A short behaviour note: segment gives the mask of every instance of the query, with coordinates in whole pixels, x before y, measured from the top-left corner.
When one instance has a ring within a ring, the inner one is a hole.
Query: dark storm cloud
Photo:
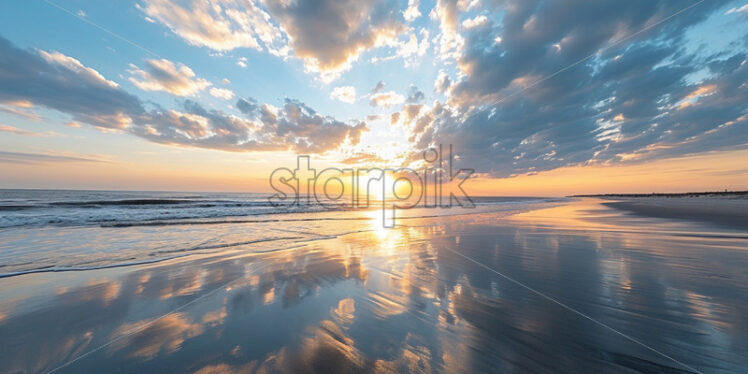
[[[465,32],[462,53],[457,62],[464,76],[452,86],[448,103],[454,110],[443,112],[415,129],[414,135],[422,148],[434,143],[453,144],[463,165],[500,176],[545,170],[573,164],[638,160],[745,146],[748,93],[745,56],[738,54],[703,56],[686,51],[684,32],[705,19],[721,5],[706,2],[620,44],[612,43],[676,12],[688,5],[663,1],[603,1],[591,2],[526,1],[490,2],[487,9],[506,12],[500,25],[490,22]],[[696,82],[688,77],[709,68],[709,78]],[[572,64],[592,54],[597,55],[578,64]],[[552,76],[538,84],[530,86],[539,79]]]
[[[236,106],[246,117],[231,115],[218,110],[207,110],[193,100],[184,100],[178,110],[160,108],[146,109],[142,101],[76,60],[63,54],[21,50],[0,36],[0,102],[26,101],[68,114],[76,121],[103,128],[119,129],[158,143],[235,151],[292,150],[303,152],[320,153],[334,149],[346,141],[355,144],[359,142],[361,133],[366,130],[366,124],[360,121],[350,125],[319,114],[299,101],[287,99],[279,111],[267,105],[261,105],[251,99],[238,101]]]

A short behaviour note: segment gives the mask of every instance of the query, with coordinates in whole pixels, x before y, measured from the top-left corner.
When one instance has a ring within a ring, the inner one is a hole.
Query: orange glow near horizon
[[[176,158],[149,159],[144,157],[125,162],[114,160],[102,162],[23,164],[0,164],[0,188],[33,188],[188,191],[245,192],[272,192],[267,179],[274,167],[296,168],[293,155],[275,158],[277,165],[268,161],[274,157],[264,156],[262,160],[256,160],[256,155],[200,151],[195,154],[185,153]],[[475,178],[467,181],[462,185],[470,196],[562,196],[574,194],[674,192],[712,190],[748,190],[748,150],[733,151],[708,153],[684,157],[647,162],[612,165],[597,165],[565,167],[532,175],[524,175],[508,178]],[[326,167],[356,167],[352,165],[342,166],[321,158],[317,161],[313,158],[313,166],[319,171]],[[381,197],[381,192],[373,196]]]
[[[531,175],[523,175],[511,178],[497,179],[476,179],[465,183],[466,189],[474,196],[506,195],[511,196],[563,196],[577,194],[677,192],[703,191],[742,190],[748,189],[748,149],[739,151],[717,152],[648,162],[605,166],[599,165],[566,167]]]

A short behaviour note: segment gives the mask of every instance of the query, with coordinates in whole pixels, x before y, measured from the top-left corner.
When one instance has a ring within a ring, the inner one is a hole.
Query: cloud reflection
[[[181,372],[265,373],[274,372],[326,373],[331,372],[522,372],[669,370],[677,372],[677,365],[543,299],[453,254],[452,249],[483,263],[690,364],[716,372],[729,372],[748,364],[743,353],[748,345],[744,252],[732,250],[746,245],[738,239],[674,236],[649,224],[649,235],[635,230],[602,231],[607,211],[587,227],[577,219],[573,231],[515,222],[495,223],[488,214],[455,220],[424,220],[380,234],[370,231],[310,242],[294,250],[252,254],[215,255],[165,263],[148,268],[78,274],[92,279],[55,294],[19,302],[0,319],[0,336],[14,336],[13,343],[0,350],[0,372],[45,372],[116,338],[112,345],[64,368],[63,372],[95,372],[114,367],[149,372],[165,366]],[[17,279],[42,282],[56,279],[54,275],[36,275]],[[172,313],[190,301],[194,304]],[[696,259],[711,258],[709,264]],[[559,220],[563,226],[573,221]]]

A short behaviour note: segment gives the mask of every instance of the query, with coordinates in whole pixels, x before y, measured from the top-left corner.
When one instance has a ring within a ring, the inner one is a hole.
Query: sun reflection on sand
[[[702,350],[686,358],[729,369],[746,362],[738,354],[741,340],[747,338],[740,328],[748,309],[742,294],[746,274],[741,269],[740,252],[727,249],[742,245],[735,239],[693,238],[626,230],[601,230],[611,221],[588,219],[598,213],[609,214],[586,201],[575,207],[534,212],[505,222],[492,215],[465,216],[458,219],[411,220],[390,230],[377,223],[381,210],[367,211],[366,230],[296,243],[292,250],[283,248],[266,252],[236,251],[130,269],[90,273],[91,280],[67,287],[66,292],[33,301],[43,309],[10,309],[0,321],[2,336],[17,336],[15,345],[0,351],[0,371],[44,371],[119,337],[110,347],[70,366],[69,371],[97,372],[113,365],[126,369],[170,365],[182,372],[260,372],[273,370],[315,372],[342,368],[371,372],[479,372],[488,370],[552,372],[560,361],[568,371],[610,371],[620,366],[601,359],[583,361],[586,356],[626,355],[625,363],[643,360],[672,368],[672,364],[646,354],[580,319],[451,253],[456,250],[611,323],[655,346],[678,352],[698,343]],[[569,231],[547,229],[557,215]],[[56,274],[44,274],[27,278],[54,281]],[[196,299],[194,306],[173,310]],[[710,262],[697,261],[709,252]],[[567,357],[582,357],[581,361],[564,361]],[[720,361],[709,358],[719,351]],[[718,271],[725,277],[708,276]]]

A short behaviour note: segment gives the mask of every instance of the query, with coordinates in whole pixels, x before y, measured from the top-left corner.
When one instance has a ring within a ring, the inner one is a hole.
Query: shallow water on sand
[[[175,258],[239,248],[250,253],[289,247],[296,243],[370,229],[372,224],[382,220],[382,208],[355,209],[315,202],[288,206],[271,204],[267,194],[249,193],[201,193],[38,190],[0,190],[0,278],[30,273],[86,270],[127,266],[158,262]],[[472,214],[484,212],[512,212],[523,211],[534,205],[567,200],[556,198],[514,197],[478,197],[473,199],[476,206],[471,209],[420,207],[397,211],[398,220],[439,215]]]
[[[368,230],[333,237],[269,245],[265,252],[239,247],[144,265],[77,272],[29,274],[0,279],[0,372],[238,372],[533,372],[678,373],[683,372],[736,373],[748,367],[748,233],[715,229],[698,224],[628,217],[593,200],[508,217],[503,212],[399,221],[399,228],[386,230],[372,223]]]

